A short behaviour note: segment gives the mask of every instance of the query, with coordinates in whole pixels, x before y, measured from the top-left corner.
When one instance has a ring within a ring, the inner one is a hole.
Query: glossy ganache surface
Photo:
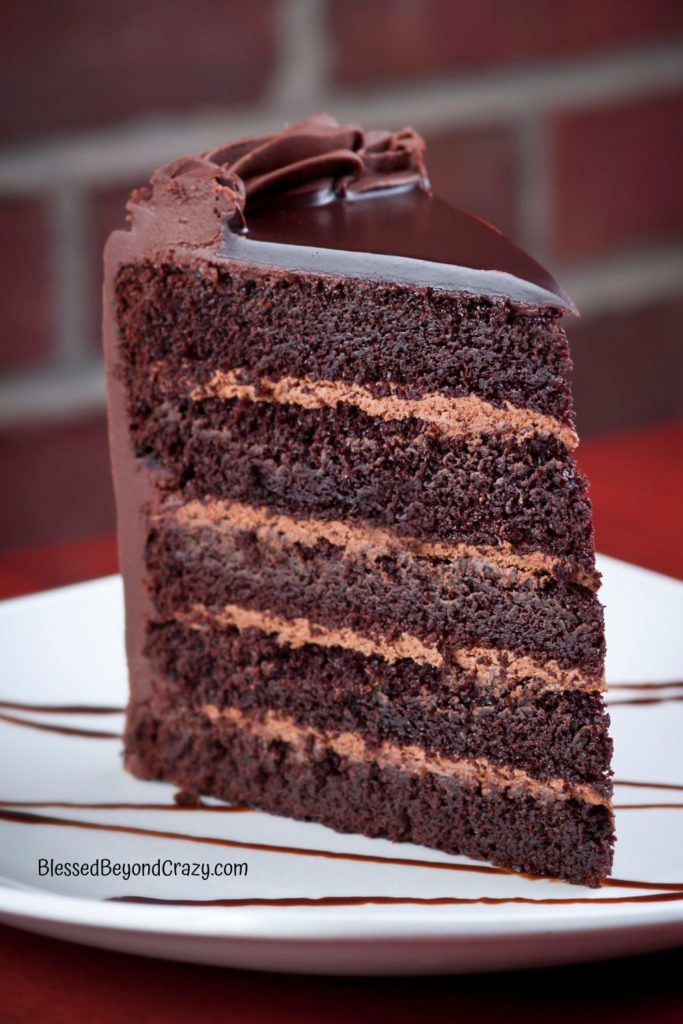
[[[297,269],[460,291],[471,295],[496,296],[524,305],[555,308],[567,312],[576,311],[570,299],[545,269],[489,224],[412,185],[342,198],[331,192],[307,201],[302,197],[287,200],[277,205],[262,204],[249,214],[245,233],[227,232],[223,252],[230,258]]]

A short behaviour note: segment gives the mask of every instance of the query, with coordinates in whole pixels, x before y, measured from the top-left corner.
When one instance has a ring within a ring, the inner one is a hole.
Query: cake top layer
[[[380,131],[365,132],[356,125],[340,125],[327,115],[318,115],[282,131],[235,142],[165,165],[153,175],[149,187],[134,192],[129,203],[133,234],[153,256],[161,249],[178,246],[211,251],[212,256],[264,266],[425,286],[485,297],[500,297],[526,309],[577,312],[572,302],[550,273],[487,222],[457,209],[432,194],[424,161],[425,141],[409,127],[395,133]]]

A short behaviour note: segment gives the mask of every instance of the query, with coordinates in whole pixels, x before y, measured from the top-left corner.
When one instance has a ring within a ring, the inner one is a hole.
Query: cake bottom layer
[[[312,739],[302,745],[248,727],[233,718],[175,709],[156,699],[152,705],[133,703],[129,708],[125,742],[126,767],[137,777],[162,780],[227,801],[245,803],[268,812],[321,823],[340,831],[425,845],[452,854],[461,854],[515,870],[555,876],[577,884],[598,885],[611,869],[613,819],[608,805],[491,784],[423,769],[415,771],[370,757],[359,758]]]

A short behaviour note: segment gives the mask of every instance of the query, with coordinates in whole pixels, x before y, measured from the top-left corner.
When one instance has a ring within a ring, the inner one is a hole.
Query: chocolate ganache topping
[[[208,185],[212,186],[217,205],[232,230],[248,228],[247,213],[254,205],[270,200],[314,195],[343,198],[378,190],[418,186],[428,193],[430,189],[423,157],[425,146],[423,139],[409,127],[395,133],[384,131],[365,132],[356,125],[339,125],[330,115],[318,114],[282,131],[233,142],[204,152],[196,157],[185,157],[164,166],[153,174],[150,189],[137,191],[133,199],[134,205],[153,199],[162,203],[170,197],[177,202],[184,194],[189,197]]]
[[[307,272],[351,276],[469,292],[474,295],[501,297],[532,311],[547,309],[576,312],[574,305],[549,272],[489,224],[454,207],[432,195],[424,160],[425,142],[411,127],[397,132],[363,130],[355,125],[341,125],[325,113],[317,115],[278,132],[236,141],[169,164],[155,172],[148,188],[135,191],[129,203],[133,232],[142,231],[152,249],[170,244],[189,247],[228,259]]]
[[[316,191],[330,191],[341,198],[374,190],[418,185],[429,192],[429,185],[423,158],[425,143],[410,127],[396,133],[384,131],[365,132],[355,125],[340,125],[327,114],[319,114],[281,132],[245,140],[207,151],[203,157],[241,179],[246,206],[258,199],[271,196]]]

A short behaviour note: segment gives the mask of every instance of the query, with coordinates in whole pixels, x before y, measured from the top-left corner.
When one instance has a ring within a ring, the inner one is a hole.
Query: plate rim
[[[476,914],[462,915],[457,908],[404,905],[385,907],[369,903],[351,907],[219,907],[121,903],[49,892],[24,891],[0,885],[0,919],[8,916],[59,923],[82,928],[105,928],[117,931],[134,931],[141,934],[208,938],[302,940],[421,938],[507,937],[514,934],[526,938],[557,933],[561,934],[623,930],[679,925],[683,937],[683,902],[628,904],[515,907],[515,913],[501,915],[499,906],[476,906]]]

